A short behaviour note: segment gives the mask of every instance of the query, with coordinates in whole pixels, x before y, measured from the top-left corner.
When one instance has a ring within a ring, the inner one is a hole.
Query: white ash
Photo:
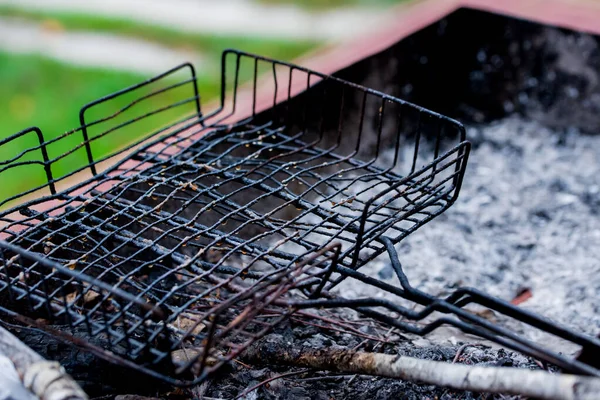
[[[533,294],[522,306],[582,332],[597,336],[600,328],[600,135],[592,136],[573,131],[565,133],[553,131],[537,123],[514,116],[483,127],[469,129],[468,136],[474,143],[460,196],[450,209],[403,240],[397,247],[405,271],[413,286],[430,294],[445,296],[460,286],[472,286],[509,301],[525,288]],[[337,288],[345,297],[386,296],[380,290],[349,279]],[[387,258],[385,254],[360,270],[391,283],[398,284]],[[534,339],[540,339],[540,333],[535,330],[500,319],[504,323]]]

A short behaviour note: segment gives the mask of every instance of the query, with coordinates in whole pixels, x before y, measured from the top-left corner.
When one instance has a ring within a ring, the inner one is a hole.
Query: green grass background
[[[67,131],[79,126],[79,109],[87,103],[145,80],[147,77],[136,74],[89,68],[79,68],[66,65],[34,55],[10,55],[0,52],[0,108],[2,112],[0,141],[32,125],[40,127],[45,135],[45,140],[60,137]],[[99,158],[145,135],[160,125],[177,119],[182,112],[187,113],[193,110],[192,103],[178,109],[170,110],[152,118],[147,118],[112,133],[93,143],[94,157]],[[0,171],[0,201],[46,182],[43,167],[36,165],[26,165]],[[191,96],[193,92],[189,86],[161,94],[130,110],[122,117],[89,129],[90,137],[146,110],[155,109]],[[25,149],[38,146],[38,137],[32,133],[9,141],[0,146],[0,169],[7,168],[1,162],[15,156]],[[59,177],[87,163],[86,152],[82,149],[52,165],[54,177]],[[141,92],[113,99],[110,103],[91,109],[87,119],[92,120],[109,115],[125,106]],[[48,148],[50,160],[82,143],[82,133],[76,132],[51,144]],[[220,89],[218,82],[207,77],[200,77],[199,86],[201,93],[210,98],[215,97]],[[28,153],[17,161],[42,160],[41,152],[37,150]],[[175,80],[167,80],[163,86]]]
[[[32,125],[40,127],[44,133],[46,140],[59,137],[67,131],[79,126],[78,113],[80,108],[87,103],[143,81],[151,76],[96,68],[86,68],[63,64],[37,55],[19,55],[0,52],[0,141]],[[0,7],[0,16],[22,19],[42,23],[49,30],[88,30],[137,38],[156,42],[170,47],[190,49],[201,53],[206,61],[205,69],[197,69],[199,91],[204,104],[217,97],[220,92],[220,79],[218,75],[222,51],[227,48],[234,48],[283,60],[290,60],[316,47],[319,43],[308,41],[289,41],[251,37],[202,35],[182,32],[166,28],[118,19],[66,13],[53,13],[21,10],[13,7]],[[31,133],[0,146],[0,202],[9,197],[45,183],[45,174],[41,165],[27,165],[9,169],[2,161],[38,144],[37,137]],[[135,123],[92,143],[95,158],[99,158],[145,135],[157,127],[174,120],[193,108],[189,105]],[[54,177],[60,177],[86,164],[88,155],[81,149],[52,165]],[[50,159],[78,146],[82,140],[80,132],[64,137],[48,147]],[[141,107],[154,108],[173,103],[189,95],[176,91],[171,91],[147,101],[132,113],[140,112]],[[115,99],[96,115],[101,117],[128,104],[137,94]],[[41,151],[33,151],[24,155],[18,161],[41,160]],[[97,131],[106,130],[107,126],[97,126]],[[134,115],[129,112],[122,120]]]

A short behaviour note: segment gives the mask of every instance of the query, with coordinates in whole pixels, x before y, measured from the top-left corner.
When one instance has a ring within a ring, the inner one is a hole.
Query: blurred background
[[[278,59],[290,61],[326,45],[349,39],[376,26],[390,8],[403,0],[84,0],[0,0],[0,141],[17,132],[33,125],[40,127],[48,140],[78,126],[78,110],[86,103],[149,78],[185,61],[191,61],[196,67],[203,105],[219,94],[220,55],[224,48],[234,48]],[[20,174],[11,176],[5,173],[0,183],[4,190],[19,192],[32,185]],[[35,136],[0,147],[0,161],[35,142]],[[72,146],[68,140],[80,142],[80,137],[73,135],[62,141],[61,150]],[[137,131],[126,134],[124,141],[128,142],[145,133]],[[35,173],[28,180],[40,180],[44,177]]]

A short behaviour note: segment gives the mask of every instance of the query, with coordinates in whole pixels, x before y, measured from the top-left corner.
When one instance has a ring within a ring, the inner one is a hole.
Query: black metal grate
[[[80,113],[81,127],[48,141],[36,127],[0,142],[0,150],[35,132],[39,144],[0,163],[0,176],[37,164],[47,183],[0,199],[0,206],[21,202],[0,213],[0,282],[0,302],[3,312],[47,319],[64,326],[67,333],[82,325],[88,327],[88,341],[79,344],[112,361],[134,366],[174,384],[196,383],[240,352],[298,307],[350,307],[391,325],[422,335],[445,322],[580,373],[597,374],[597,370],[549,352],[460,308],[473,300],[504,313],[538,325],[569,340],[598,346],[598,342],[556,326],[483,294],[463,289],[444,301],[411,289],[397,264],[402,290],[357,272],[359,268],[386,251],[396,260],[392,245],[444,211],[457,199],[470,148],[460,123],[390,96],[289,64],[229,50],[223,56],[221,102],[216,111],[202,115],[193,67],[185,64],[151,80],[85,106]],[[426,311],[414,313],[392,303],[369,299],[320,299],[344,279],[356,279],[427,307]],[[160,128],[115,153],[102,150],[123,131],[145,126],[148,121]],[[382,314],[377,307],[385,307],[417,321],[435,310],[462,318],[442,318],[422,329]],[[66,151],[55,144],[74,135],[83,137],[81,144]],[[170,91],[181,91],[180,101],[163,103],[156,100]],[[110,111],[111,101],[131,95],[130,104]],[[64,166],[68,158],[84,161],[73,171]],[[181,110],[190,113],[171,122],[171,112]],[[109,109],[88,122],[98,107]],[[192,76],[176,81],[171,80],[189,70]]]
[[[284,302],[280,297],[307,278],[305,273],[294,279],[287,273],[318,254],[355,270],[384,250],[376,239],[384,232],[392,233],[396,241],[445,210],[456,198],[466,163],[468,148],[462,127],[452,120],[388,96],[295,66],[229,50],[223,57],[223,88],[220,109],[209,115],[201,115],[193,67],[185,64],[151,80],[85,106],[80,113],[81,127],[47,141],[37,127],[2,141],[4,146],[34,132],[40,143],[3,162],[0,174],[40,164],[48,181],[27,201],[2,213],[3,259],[1,295],[11,301],[4,311],[46,318],[72,331],[82,324],[87,326],[90,344],[107,350],[123,362],[134,362],[150,372],[173,381],[197,381],[239,352],[289,312],[284,306],[277,318],[255,318],[267,304]],[[156,131],[164,136],[144,143],[135,142],[118,152],[96,160],[102,141],[173,109],[192,105],[191,114]],[[88,121],[88,114],[119,97],[134,94],[130,104]],[[72,135],[82,135],[81,144],[53,157],[51,146]],[[88,162],[78,169],[57,174],[63,160],[79,152]],[[175,104],[147,103],[169,91],[185,89],[185,96]],[[195,354],[185,368],[172,365],[177,351]],[[379,160],[378,147],[391,145],[396,147],[395,160]],[[420,136],[426,134],[436,139],[434,148],[419,154]],[[272,90],[261,114],[257,89],[259,84]],[[33,193],[32,188],[1,200],[3,205]],[[304,291],[316,296],[327,280],[314,287],[304,285]],[[169,78],[188,70],[192,76],[174,83]],[[239,80],[251,78],[248,89],[239,88]],[[257,78],[267,69],[270,75],[262,84]],[[68,185],[73,173],[80,173],[76,185]],[[235,329],[237,344],[226,338]],[[375,141],[361,138],[376,131]],[[212,354],[227,348],[226,357]],[[81,179],[81,174],[90,171],[91,178]],[[208,359],[219,359],[209,369]],[[42,159],[26,157],[38,153]]]
[[[160,276],[122,273],[118,283],[106,284],[100,274],[94,278],[87,273],[76,270],[74,264],[61,265],[46,258],[4,242],[0,242],[0,258],[3,273],[2,294],[9,307],[0,306],[0,310],[24,323],[39,325],[61,338],[71,341],[98,356],[123,366],[136,368],[174,384],[182,385],[198,382],[233,358],[287,317],[291,309],[275,308],[275,302],[282,300],[289,290],[315,280],[325,270],[315,267],[324,261],[319,253],[284,270],[266,273],[251,282],[243,276],[246,270],[241,270],[235,276],[208,272],[192,273],[183,267],[160,271]]]

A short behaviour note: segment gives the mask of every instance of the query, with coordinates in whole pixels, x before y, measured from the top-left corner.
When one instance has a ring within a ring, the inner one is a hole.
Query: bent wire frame
[[[0,180],[40,165],[39,185],[0,196],[0,249],[0,297],[9,301],[2,309],[6,314],[47,319],[65,328],[57,336],[85,326],[88,336],[78,344],[112,361],[133,367],[177,385],[195,384],[237,355],[299,307],[351,307],[385,323],[423,335],[444,322],[576,372],[597,374],[592,367],[554,355],[464,310],[462,306],[475,301],[577,342],[598,346],[596,342],[478,292],[464,289],[445,299],[437,299],[410,288],[398,263],[393,264],[400,279],[401,289],[362,274],[358,269],[386,251],[396,260],[393,245],[446,210],[458,198],[470,148],[460,123],[405,101],[297,66],[229,49],[223,53],[221,99],[215,111],[203,114],[194,68],[188,63],[147,81],[84,106],[80,113],[80,127],[47,140],[38,128],[28,129],[0,142],[6,161],[0,161]],[[413,314],[392,303],[363,299],[324,299],[343,279],[356,279],[425,306],[425,310]],[[443,317],[422,329],[386,316],[375,309],[382,306],[418,321],[434,310],[461,318]],[[19,141],[37,141],[22,151]],[[127,144],[113,152],[114,142]],[[140,138],[140,131],[149,128],[151,133]]]

